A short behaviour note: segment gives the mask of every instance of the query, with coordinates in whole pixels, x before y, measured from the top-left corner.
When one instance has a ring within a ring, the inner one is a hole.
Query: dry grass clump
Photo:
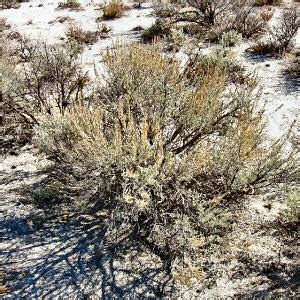
[[[104,57],[106,71],[106,84],[99,87],[95,106],[77,105],[62,117],[49,116],[36,130],[35,140],[38,146],[55,160],[68,166],[68,174],[73,168],[85,178],[87,189],[98,187],[97,192],[82,206],[91,208],[93,212],[103,212],[108,236],[113,233],[115,239],[119,232],[126,232],[127,237],[146,244],[166,261],[185,261],[188,257],[198,271],[196,258],[213,244],[219,242],[222,236],[230,227],[228,222],[231,217],[231,204],[251,194],[259,194],[293,178],[293,153],[284,153],[284,139],[268,142],[264,133],[263,112],[256,107],[257,96],[254,92],[255,86],[249,83],[229,89],[227,75],[218,68],[211,67],[208,71],[203,71],[201,77],[191,85],[188,70],[181,71],[179,62],[173,57],[163,55],[160,48],[141,45],[132,45],[111,48]]]
[[[62,9],[68,9],[78,11],[83,10],[82,6],[81,5],[77,0],[67,0],[63,2],[59,2],[58,5],[57,9],[61,10]]]
[[[111,20],[117,18],[119,18],[123,16],[127,8],[126,7],[123,3],[122,1],[114,0],[111,1],[102,7],[102,11],[103,13],[100,19],[105,20]]]
[[[78,25],[72,24],[67,28],[66,32],[66,36],[71,40],[73,40],[80,44],[84,44],[89,45],[93,44],[97,42],[99,38],[107,38],[109,33],[111,29],[105,25],[98,26],[98,30],[94,31],[84,30]]]
[[[292,8],[282,13],[280,21],[278,25],[270,29],[270,38],[266,41],[260,41],[249,49],[254,53],[262,55],[281,55],[292,50],[293,46],[293,40],[298,30],[299,26],[298,14],[296,8]]]

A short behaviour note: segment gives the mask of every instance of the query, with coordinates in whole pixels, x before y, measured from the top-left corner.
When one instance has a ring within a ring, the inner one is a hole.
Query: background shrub
[[[254,53],[259,54],[282,55],[283,53],[291,51],[293,47],[293,40],[298,30],[299,26],[299,23],[297,11],[294,7],[294,9],[290,9],[282,13],[280,20],[277,26],[270,29],[270,37],[265,41],[260,41],[250,48]]]
[[[87,75],[83,74],[78,59],[80,48],[78,44],[50,45],[44,42],[33,42],[23,39],[19,45],[17,51],[17,58],[21,62],[11,75],[13,77],[6,95],[7,102],[12,106],[23,114],[31,122],[35,124],[39,123],[39,118],[44,114],[52,114],[59,113],[64,114],[67,109],[74,103],[83,101],[83,91],[88,79]]]
[[[250,5],[245,5],[237,5],[233,10],[233,15],[228,21],[228,28],[232,29],[241,34],[245,38],[250,38],[256,36],[260,34],[266,30],[268,18],[263,14],[262,14],[261,10],[257,9]]]

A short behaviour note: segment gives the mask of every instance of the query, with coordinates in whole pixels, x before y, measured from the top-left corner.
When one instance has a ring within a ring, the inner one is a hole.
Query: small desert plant
[[[206,73],[212,72],[210,70],[217,70],[222,73],[226,75],[226,79],[231,81],[238,82],[243,82],[244,78],[243,72],[243,68],[235,61],[234,56],[232,52],[225,49],[215,48],[209,55],[204,55],[200,53],[194,53],[190,56],[188,61],[186,65],[186,76],[192,80],[198,80],[204,77]]]
[[[281,215],[280,220],[285,223],[285,226],[289,225],[291,226],[295,226],[297,227],[300,223],[300,191],[299,187],[295,187],[291,189],[287,192],[286,199],[286,205],[287,207]]]
[[[150,43],[154,41],[165,37],[170,34],[171,30],[170,25],[165,21],[161,19],[157,19],[153,25],[152,25],[147,29],[142,32],[141,37],[143,43]]]
[[[170,33],[168,36],[168,41],[170,50],[178,51],[182,45],[184,41],[185,38],[183,29],[181,28],[171,28]]]
[[[249,51],[255,54],[260,55],[271,55],[273,56],[278,55],[281,51],[278,45],[272,41],[270,40],[268,41],[259,41],[249,48]]]
[[[267,190],[293,178],[293,159],[290,153],[283,153],[284,139],[267,143],[262,120],[263,112],[256,107],[257,97],[254,93],[255,85],[246,85],[228,90],[226,75],[217,68],[202,72],[202,78],[191,87],[189,78],[180,69],[180,63],[175,58],[161,54],[161,49],[138,44],[112,48],[104,57],[106,71],[106,84],[100,87],[98,92],[99,102],[97,106],[76,106],[63,117],[49,117],[36,130],[36,144],[56,161],[66,164],[84,175],[88,169],[88,186],[98,187],[97,193],[87,201],[94,211],[105,211],[108,237],[111,232],[118,233],[121,228],[126,229],[128,237],[144,242],[165,260],[183,260],[188,256],[193,260],[203,246],[208,247],[219,239],[229,227],[231,202],[242,200],[245,196]]]
[[[226,32],[222,34],[220,41],[220,44],[225,47],[230,47],[234,46],[242,41],[242,36],[241,34],[236,32],[232,30],[227,32]]]
[[[84,30],[78,25],[71,24],[67,29],[66,33],[67,37],[71,40],[73,40],[80,44],[84,44],[89,45],[93,44],[97,42],[99,38],[103,38],[107,37],[108,33],[110,32],[109,28],[105,25],[100,26],[99,25],[98,30],[94,31]]]
[[[109,20],[122,17],[124,15],[126,8],[122,1],[114,0],[112,0],[112,1],[102,7],[103,13],[101,18],[99,19],[108,20]]]
[[[62,9],[68,9],[77,11],[82,10],[83,10],[83,9],[80,3],[76,0],[67,0],[63,2],[59,2],[58,5],[57,9],[61,10]]]
[[[97,30],[100,34],[101,37],[107,37],[109,33],[113,32],[112,31],[112,28],[106,24],[98,24],[97,29]]]

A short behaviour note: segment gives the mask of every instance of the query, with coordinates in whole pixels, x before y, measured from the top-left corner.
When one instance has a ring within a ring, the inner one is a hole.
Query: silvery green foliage
[[[79,105],[63,117],[50,117],[37,129],[36,142],[42,150],[58,162],[63,161],[68,167],[67,172],[73,169],[82,174],[88,188],[97,189],[93,197],[85,201],[95,212],[100,211],[105,214],[105,224],[116,233],[121,228],[127,228],[127,236],[144,242],[163,258],[169,261],[176,259],[195,258],[200,254],[203,246],[208,247],[219,242],[229,228],[231,204],[240,201],[249,194],[260,193],[290,179],[294,162],[292,153],[283,156],[284,138],[266,144],[263,120],[263,111],[257,108],[256,86],[249,81],[241,85],[236,84],[230,89],[228,78],[230,60],[220,62],[220,53],[214,53],[207,57],[198,56],[182,70],[179,62],[174,56],[162,54],[159,46],[134,45],[115,46],[103,57],[106,68],[106,84],[99,86],[97,106]]]
[[[220,40],[220,44],[225,47],[232,47],[238,44],[242,41],[242,35],[233,30],[229,30],[231,31],[225,32],[223,33]]]

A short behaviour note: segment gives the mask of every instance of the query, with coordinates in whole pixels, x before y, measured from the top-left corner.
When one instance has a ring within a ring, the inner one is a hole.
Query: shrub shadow
[[[162,297],[173,289],[172,281],[162,262],[140,243],[133,243],[131,239],[125,238],[121,241],[116,242],[108,241],[105,236],[106,230],[106,225],[103,218],[90,216],[78,211],[65,215],[59,206],[53,205],[52,210],[47,207],[44,211],[40,209],[23,217],[6,216],[4,220],[0,222],[0,227],[3,240],[3,246],[1,266],[4,272],[4,284],[9,292],[3,296],[4,299],[19,298],[69,297],[83,299],[94,296],[104,299],[110,299],[128,297]],[[30,186],[33,190],[45,185],[45,180]]]

